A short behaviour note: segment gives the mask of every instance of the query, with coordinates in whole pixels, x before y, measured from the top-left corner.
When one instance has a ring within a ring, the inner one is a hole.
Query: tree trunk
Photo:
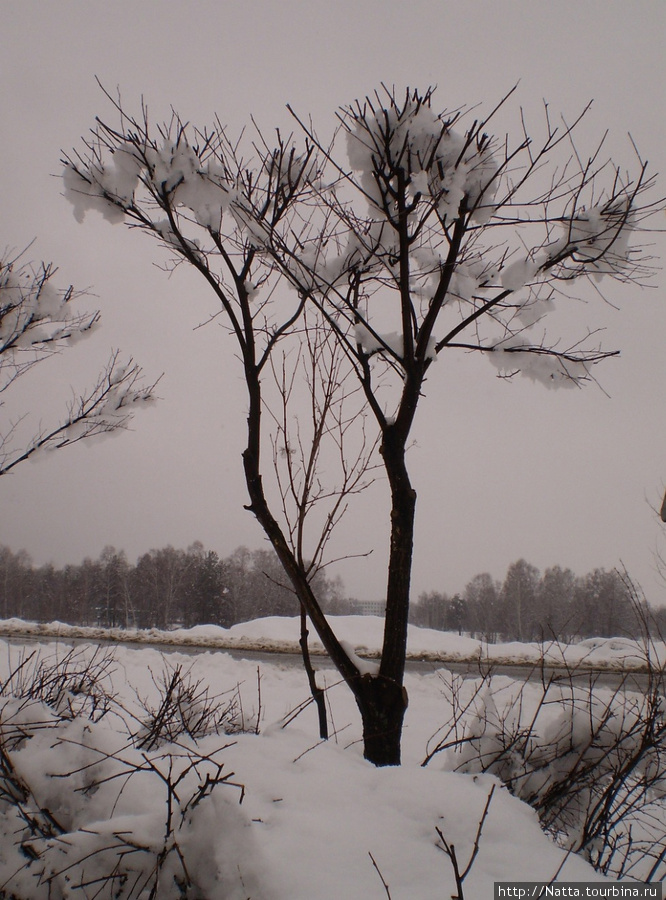
[[[405,688],[384,677],[365,674],[359,679],[354,690],[363,725],[364,757],[375,766],[398,766],[401,762],[401,738],[403,721],[408,702]]]
[[[355,695],[363,723],[364,757],[377,766],[399,765],[401,760],[401,737],[403,721],[408,702],[407,694],[403,686],[406,653],[416,499],[416,493],[412,487],[405,464],[405,436],[399,430],[389,427],[384,433],[381,451],[391,487],[392,504],[391,513],[391,538],[387,590],[387,601],[381,662],[378,676],[363,675]]]
[[[391,528],[387,591],[387,602],[380,674],[402,688],[406,656],[407,633],[410,597],[414,529],[416,506],[416,493],[411,484],[405,463],[405,439],[393,429],[386,429],[381,449],[385,467],[391,488]]]
[[[411,485],[405,465],[405,441],[410,427],[387,428],[383,435],[382,452],[392,494],[391,543],[387,592],[387,606],[382,659],[378,675],[361,675],[334,633],[314,595],[306,574],[290,549],[280,528],[270,511],[264,494],[259,462],[260,454],[261,389],[256,366],[245,365],[250,404],[248,416],[248,443],[243,455],[245,477],[251,503],[246,508],[254,514],[274,548],[299,600],[309,617],[328,654],[353,693],[362,718],[365,759],[378,766],[399,765],[401,760],[401,732],[408,700],[403,685],[406,649],[416,495]]]

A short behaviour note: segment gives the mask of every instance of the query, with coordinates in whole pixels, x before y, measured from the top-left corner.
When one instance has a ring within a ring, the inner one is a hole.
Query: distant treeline
[[[34,567],[26,551],[14,552],[0,545],[0,618],[16,617],[39,622],[60,621],[72,624],[166,629],[175,626],[189,627],[199,624],[215,624],[227,627],[235,623],[270,615],[297,615],[299,607],[273,551],[239,548],[225,559],[196,542],[185,551],[171,547],[149,551],[130,564],[124,552],[107,546],[96,561],[88,558],[80,564],[56,568],[52,565]],[[339,602],[340,581],[316,575],[316,588],[324,606],[333,611]]]
[[[190,627],[201,623],[226,626],[268,615],[296,615],[300,608],[273,551],[239,548],[224,559],[197,542],[184,551],[168,547],[147,552],[131,565],[124,552],[107,546],[96,560],[87,558],[79,565],[35,567],[26,551],[14,552],[0,545],[0,618],[16,618],[45,622],[57,620],[72,624],[167,629],[175,626]],[[666,632],[666,609],[648,610],[622,574],[599,569],[581,577],[556,565],[542,574],[523,559],[510,565],[503,583],[485,573],[473,577],[462,594],[422,593],[411,606],[410,621],[417,625],[472,635],[490,641],[559,639],[569,641],[591,636],[641,636],[649,619],[654,631]],[[364,604],[346,596],[340,578],[329,578],[321,571],[315,578],[315,590],[326,613],[347,614],[364,611]]]
[[[536,641],[557,639],[567,642],[594,636],[603,637],[624,636],[638,638],[644,636],[648,627],[652,635],[666,634],[666,608],[652,609],[639,596],[627,576],[617,571],[598,569],[581,577],[576,576],[571,570],[557,566],[546,569],[542,575],[538,569],[521,559],[509,566],[504,582],[495,581],[488,573],[478,574],[468,584],[463,593],[452,596],[438,592],[422,593],[412,606],[410,620],[416,625],[468,634],[489,641]]]

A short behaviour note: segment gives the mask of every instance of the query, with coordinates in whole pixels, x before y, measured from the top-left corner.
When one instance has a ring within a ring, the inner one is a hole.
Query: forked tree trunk
[[[275,550],[302,606],[306,611],[328,654],[354,695],[362,720],[365,758],[376,766],[399,765],[401,761],[401,734],[408,699],[403,684],[406,648],[416,495],[411,485],[405,465],[405,434],[391,427],[384,432],[382,453],[392,492],[391,536],[385,629],[380,670],[377,675],[361,674],[340,643],[317,602],[306,574],[289,547],[277,522],[271,514],[263,489],[259,465],[260,453],[261,390],[257,368],[248,364],[246,372],[250,403],[248,418],[248,445],[243,454],[245,476],[251,502],[247,508],[254,513]]]

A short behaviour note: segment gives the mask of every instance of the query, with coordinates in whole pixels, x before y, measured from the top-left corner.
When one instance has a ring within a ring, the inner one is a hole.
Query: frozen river
[[[504,660],[500,663],[482,662],[478,660],[457,660],[407,659],[406,671],[419,674],[429,674],[443,668],[469,679],[489,672],[524,681],[546,682],[552,678],[572,679],[582,685],[592,682],[596,685],[616,689],[623,686],[628,690],[643,692],[648,688],[648,675],[638,672],[611,671],[586,666],[568,670],[561,667],[526,664],[524,660],[518,660],[514,663]],[[244,659],[287,668],[300,668],[303,664],[300,653],[249,649],[203,647],[183,644],[120,642],[71,637],[58,639],[68,645],[95,643],[110,646],[121,644],[129,649],[139,649],[148,646],[166,655],[175,653],[194,656],[204,653],[228,654],[236,659]],[[53,643],[53,636],[8,636],[3,639],[14,645],[23,645],[31,643]],[[315,669],[335,669],[327,655],[315,655],[311,657]],[[662,693],[666,693],[666,673],[662,671],[660,676]]]

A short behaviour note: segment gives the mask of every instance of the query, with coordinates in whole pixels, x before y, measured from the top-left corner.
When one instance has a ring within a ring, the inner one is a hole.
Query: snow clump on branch
[[[627,197],[595,206],[587,210],[583,209],[564,224],[565,234],[561,239],[547,248],[550,257],[567,256],[571,257],[571,265],[565,268],[570,277],[575,277],[583,272],[592,274],[597,282],[605,275],[618,276],[625,271],[630,260],[629,238],[634,227],[634,217],[631,213]]]
[[[131,144],[125,143],[113,150],[110,163],[102,163],[101,158],[82,167],[66,160],[63,175],[66,198],[72,203],[76,220],[81,223],[89,210],[98,210],[111,224],[122,223],[125,218],[125,210],[133,205],[135,192],[141,181],[154,193],[168,195],[174,208],[180,206],[190,209],[199,225],[219,231],[222,213],[229,207],[232,196],[224,171],[212,161],[203,164],[192,147],[185,141],[174,142],[166,139],[161,147],[147,147],[142,154]]]
[[[99,157],[89,163],[88,172],[82,172],[72,164],[67,164],[63,173],[65,196],[74,206],[74,214],[77,222],[82,223],[88,210],[97,210],[112,224],[122,223],[124,219],[124,209],[132,204],[135,191],[138,185],[142,166],[134,147],[128,143],[124,143],[115,149],[109,162],[104,164]]]
[[[404,340],[403,335],[395,331],[387,333],[375,333],[367,326],[359,321],[354,327],[354,336],[357,344],[366,355],[383,354],[389,357],[400,359],[404,358]],[[428,342],[425,358],[433,361],[437,358],[436,345],[437,341],[435,337],[431,336]]]
[[[76,339],[93,330],[98,321],[98,314],[85,315],[75,314],[70,304],[73,294],[72,288],[59,291],[52,285],[51,280],[55,270],[52,266],[43,264],[38,269],[28,264],[16,268],[14,262],[0,260],[0,354],[6,354],[12,365],[16,364],[15,354],[23,350],[34,349],[45,350],[49,345],[54,349],[58,342],[74,343]]]
[[[508,341],[485,352],[490,361],[499,371],[499,377],[509,378],[518,373],[548,388],[576,387],[590,378],[589,365],[583,360],[568,358],[564,355],[556,355],[545,349],[540,352],[526,344],[522,350],[517,335],[515,349]]]
[[[388,109],[373,110],[370,106],[347,109],[343,121],[347,130],[347,151],[351,168],[360,174],[360,185],[371,205],[380,210],[391,208],[397,187],[398,172],[402,172],[406,178],[415,208],[422,197],[434,205],[442,219],[454,220],[458,218],[463,201],[475,220],[485,223],[493,212],[492,202],[497,186],[498,165],[492,155],[487,137],[466,137],[452,130],[451,121],[435,114],[430,107],[430,94],[423,98],[408,94],[402,108],[393,101]]]

